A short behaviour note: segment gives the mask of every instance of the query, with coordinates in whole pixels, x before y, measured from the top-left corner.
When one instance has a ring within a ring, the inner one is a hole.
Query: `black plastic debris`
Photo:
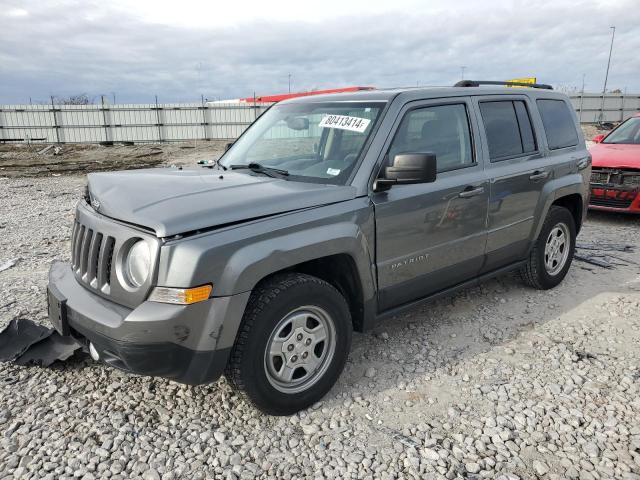
[[[13,319],[4,330],[0,331],[0,361],[13,361],[25,352],[28,348],[52,334],[53,329],[39,325],[30,320],[24,319]]]
[[[13,319],[6,328],[0,331],[0,362],[12,361],[17,364],[26,366],[30,365],[49,366],[57,360],[66,360],[82,347],[71,337],[62,337],[52,328],[45,327],[27,319]]]
[[[609,243],[595,244],[577,243],[574,258],[579,261],[607,269],[613,269],[617,266],[626,266],[632,264],[638,265],[638,263],[627,258],[622,257],[617,253],[634,253],[634,245]],[[615,254],[610,252],[616,252]]]
[[[33,345],[25,352],[20,356],[14,360],[14,363],[24,366],[38,366],[47,367],[59,360],[62,361],[66,360],[74,354],[81,346],[70,336],[62,337],[55,330],[50,336]]]
[[[635,246],[630,244],[606,243],[601,243],[597,244],[591,243],[577,243],[575,248],[586,250],[597,250],[614,251],[628,253],[633,253],[635,249]]]
[[[577,260],[607,269],[611,269],[615,267],[610,263],[606,261],[601,259],[594,255],[589,256],[585,255],[576,254],[574,254],[574,258]]]

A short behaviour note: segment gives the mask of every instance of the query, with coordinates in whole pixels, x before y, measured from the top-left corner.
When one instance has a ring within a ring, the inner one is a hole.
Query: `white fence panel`
[[[235,139],[267,108],[269,104],[212,104],[187,103],[183,104],[128,104],[106,105],[10,105],[0,106],[0,142],[24,142],[31,141],[53,143],[147,142],[181,141],[186,140]]]
[[[231,103],[184,103],[180,104],[127,104],[105,105],[8,105],[0,106],[0,142],[94,143],[107,142],[157,142],[191,140],[235,139],[262,113],[268,108],[269,104]],[[581,123],[594,123],[599,121],[618,122],[640,112],[640,94],[607,94],[602,109],[602,94],[569,95]]]
[[[640,95],[634,94],[606,94],[603,108],[602,95],[585,93],[584,96],[577,94],[570,95],[571,100],[581,123],[595,123],[600,121],[607,122],[620,122],[640,112]]]

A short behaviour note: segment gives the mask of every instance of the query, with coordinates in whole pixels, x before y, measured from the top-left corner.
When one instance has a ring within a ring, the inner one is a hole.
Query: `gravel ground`
[[[145,168],[166,164],[184,165],[193,165],[197,161],[203,159],[214,160],[221,156],[229,140],[200,141],[139,144],[131,145],[115,144],[110,146],[95,144],[77,144],[49,145],[41,143],[23,144],[0,143],[0,176],[12,178],[70,175],[76,175],[91,171]],[[594,125],[585,124],[581,127],[589,145],[594,135],[608,131],[599,129]],[[267,148],[274,149],[275,145],[269,144]],[[300,143],[301,139],[296,139],[294,143]]]
[[[619,253],[629,263],[610,270],[575,262],[564,283],[552,291],[538,293],[508,275],[389,320],[371,333],[355,336],[348,366],[334,389],[315,407],[288,418],[265,416],[238,398],[224,379],[209,386],[189,387],[159,379],[130,376],[82,357],[45,369],[0,363],[0,479],[9,478],[141,478],[145,480],[183,478],[519,478],[640,479],[640,268],[640,254]],[[0,265],[17,258],[16,265],[0,273],[0,328],[16,317],[46,322],[45,288],[48,266],[53,259],[69,259],[69,236],[74,206],[85,182],[81,176],[0,179]],[[611,242],[639,245],[639,218],[592,213],[579,239],[600,244]]]

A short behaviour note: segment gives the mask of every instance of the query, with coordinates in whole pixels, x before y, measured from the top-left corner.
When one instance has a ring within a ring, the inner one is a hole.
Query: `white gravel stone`
[[[155,469],[151,468],[143,473],[142,478],[144,480],[160,480],[160,476],[158,472]]]
[[[583,445],[582,449],[589,457],[594,458],[598,458],[600,453],[600,450],[596,444],[592,442],[587,442],[587,443]]]
[[[318,432],[319,431],[319,427],[318,426],[313,424],[308,424],[310,425],[302,425],[301,427],[305,435],[312,435]]]
[[[480,465],[478,463],[474,462],[470,462],[465,464],[465,468],[467,472],[474,473],[478,473],[481,469]]]
[[[545,462],[538,460],[534,460],[532,465],[534,470],[538,476],[542,476],[546,475],[549,471],[548,467]]]
[[[525,287],[507,275],[387,320],[382,333],[354,335],[352,350],[344,373],[322,402],[289,418],[263,416],[232,389],[224,378],[214,384],[192,387],[161,379],[132,376],[82,357],[49,369],[0,363],[0,478],[54,479],[61,478],[161,479],[200,478],[436,478],[498,478],[508,480],[536,478],[603,479],[614,478],[640,480],[640,292],[637,285],[640,266],[629,263],[607,271],[575,261],[565,281],[554,290],[539,292]],[[74,207],[85,181],[75,176],[9,179],[0,178],[0,264],[19,257],[20,261],[0,274],[0,328],[18,316],[46,323],[46,272],[52,259],[69,260],[69,236]],[[629,243],[640,249],[640,219],[590,214],[578,241],[600,244]],[[616,256],[639,262],[638,253],[616,252]]]
[[[425,448],[422,453],[425,458],[431,461],[436,461],[440,460],[440,456],[436,450],[429,448]]]
[[[374,378],[376,375],[376,369],[372,367],[370,367],[366,369],[364,376],[368,378]]]

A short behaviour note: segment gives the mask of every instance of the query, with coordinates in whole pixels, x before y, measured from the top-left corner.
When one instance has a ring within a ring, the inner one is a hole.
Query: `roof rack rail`
[[[529,83],[520,82],[514,81],[493,81],[471,80],[461,80],[454,85],[454,87],[477,87],[481,85],[495,85],[514,86],[518,86],[534,88],[542,89],[553,90],[552,86],[547,84]]]

